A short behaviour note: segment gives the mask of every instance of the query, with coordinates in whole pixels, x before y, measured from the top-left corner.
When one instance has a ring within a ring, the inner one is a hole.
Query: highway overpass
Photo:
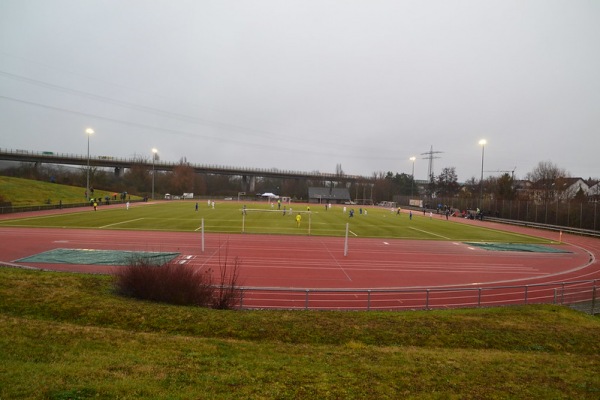
[[[90,156],[88,161],[87,155],[66,154],[51,152],[39,152],[26,150],[0,149],[0,160],[13,161],[27,163],[84,166],[88,165],[95,167],[110,168],[114,169],[116,174],[122,173],[124,169],[128,169],[134,166],[142,166],[159,171],[170,171],[182,164],[157,160],[153,163],[151,159],[133,158],[121,158],[109,156]],[[370,183],[372,178],[354,175],[341,175],[329,173],[293,171],[288,170],[232,167],[213,165],[185,163],[189,167],[193,168],[196,173],[235,176],[240,176],[248,186],[246,190],[253,191],[252,187],[256,177],[287,179],[307,179],[346,183]]]

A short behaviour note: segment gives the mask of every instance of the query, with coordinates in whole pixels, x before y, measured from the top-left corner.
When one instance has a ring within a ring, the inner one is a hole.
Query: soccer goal
[[[312,212],[286,206],[279,209],[244,208],[240,209],[242,221],[242,233],[282,234],[304,234],[311,235]]]

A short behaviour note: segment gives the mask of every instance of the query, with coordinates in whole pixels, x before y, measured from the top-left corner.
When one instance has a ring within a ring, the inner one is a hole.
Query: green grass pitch
[[[0,221],[0,226],[25,227],[79,228],[90,229],[180,231],[192,232],[201,230],[203,220],[205,233],[289,234],[294,235],[345,236],[347,223],[350,237],[425,240],[469,241],[511,243],[552,243],[547,239],[486,228],[485,220],[479,226],[460,223],[458,218],[447,219],[435,214],[431,217],[415,211],[411,220],[405,211],[399,215],[387,209],[376,207],[365,207],[361,215],[359,206],[346,206],[346,213],[341,205],[334,206],[327,211],[323,205],[310,205],[310,214],[305,203],[286,205],[286,213],[263,202],[219,202],[212,208],[205,202],[198,202],[198,211],[194,210],[196,201],[165,201],[153,203],[133,203],[128,210],[125,205],[118,207],[99,207],[98,211],[88,208],[62,214],[39,216],[28,216]],[[351,218],[348,212],[351,207],[356,211]],[[300,226],[297,226],[296,217],[301,214]],[[245,204],[247,208],[246,216],[241,211]]]

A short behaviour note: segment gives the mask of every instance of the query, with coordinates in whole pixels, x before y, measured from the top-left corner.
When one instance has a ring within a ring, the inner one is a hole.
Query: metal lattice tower
[[[441,151],[433,151],[433,146],[431,146],[429,152],[421,153],[421,155],[426,156],[428,157],[423,157],[423,159],[425,159],[429,160],[428,165],[428,177],[431,181],[432,180],[433,176],[433,162],[434,161],[432,160],[442,158],[435,155],[437,154],[444,153]]]

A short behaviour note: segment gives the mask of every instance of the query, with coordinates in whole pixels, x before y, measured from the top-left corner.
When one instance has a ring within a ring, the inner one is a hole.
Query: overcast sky
[[[0,0],[0,148],[87,154],[87,126],[96,130],[90,141],[91,156],[151,157],[151,149],[156,147],[162,160],[176,162],[184,157],[191,163],[304,171],[335,172],[338,163],[347,174],[369,175],[381,171],[412,173],[411,156],[415,156],[415,179],[426,179],[428,168],[427,151],[435,150],[434,172],[437,176],[444,167],[455,167],[460,182],[481,175],[482,153],[479,139],[486,139],[484,166],[485,176],[513,170],[520,179],[541,161],[551,161],[574,176],[600,178],[600,1],[588,0],[412,1],[286,0],[188,0]]]

